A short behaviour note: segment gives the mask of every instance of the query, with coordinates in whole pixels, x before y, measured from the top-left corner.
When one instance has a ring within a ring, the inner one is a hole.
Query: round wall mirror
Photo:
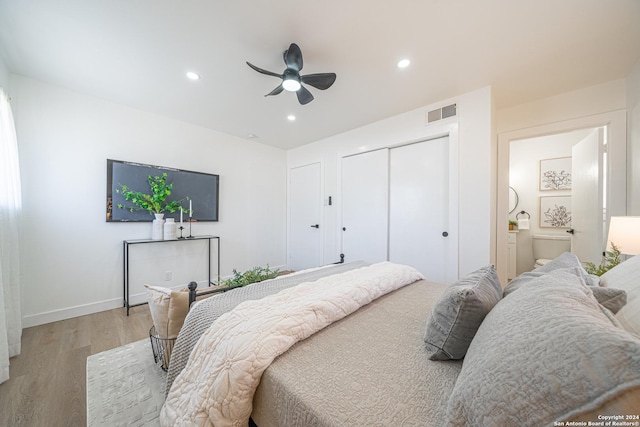
[[[510,187],[509,188],[509,214],[510,214],[516,210],[519,200],[518,194],[517,193],[514,188]]]

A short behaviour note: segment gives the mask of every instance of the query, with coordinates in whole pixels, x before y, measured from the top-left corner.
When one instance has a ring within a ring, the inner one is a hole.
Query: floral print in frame
[[[541,196],[539,205],[540,205],[539,224],[541,228],[571,228],[571,196]]]
[[[572,187],[571,162],[571,157],[561,157],[563,158],[544,159],[540,161],[540,191],[566,190],[570,190]]]

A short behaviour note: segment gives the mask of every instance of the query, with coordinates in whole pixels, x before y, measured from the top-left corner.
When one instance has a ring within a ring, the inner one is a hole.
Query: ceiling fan
[[[307,84],[321,90],[324,90],[332,86],[336,79],[336,73],[318,73],[301,76],[300,73],[303,67],[303,60],[300,48],[293,42],[283,54],[285,64],[288,68],[281,74],[276,73],[265,70],[246,62],[251,68],[260,73],[276,77],[281,78],[282,82],[272,91],[264,96],[270,96],[279,94],[284,90],[296,92],[299,103],[304,105],[312,101],[314,97],[301,83]]]

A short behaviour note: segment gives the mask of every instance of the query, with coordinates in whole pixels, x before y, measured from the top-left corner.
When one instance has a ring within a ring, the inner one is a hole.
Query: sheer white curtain
[[[9,358],[20,353],[22,327],[21,322],[20,282],[19,261],[18,230],[18,221],[21,209],[21,191],[17,141],[13,117],[8,98],[3,89],[0,87],[0,384],[9,378]]]

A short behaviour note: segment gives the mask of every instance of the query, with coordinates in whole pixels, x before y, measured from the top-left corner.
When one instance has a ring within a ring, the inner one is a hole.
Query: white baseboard
[[[22,327],[26,328],[68,319],[114,309],[119,308],[123,308],[123,297],[119,297],[113,299],[86,304],[25,316],[22,319]],[[147,298],[145,293],[140,293],[136,294],[131,294],[129,300],[129,304],[136,304],[146,302]],[[202,288],[208,285],[206,280],[198,282],[198,288]],[[170,288],[177,290],[184,288],[184,283]],[[286,265],[271,268],[273,270],[277,269],[282,270],[286,269]],[[230,275],[221,279],[227,279],[233,277]]]
[[[31,327],[91,314],[118,308],[125,310],[123,303],[124,297],[118,297],[118,298],[66,308],[32,315],[25,316],[21,319],[23,328]],[[135,294],[131,294],[129,298],[129,304],[132,305],[147,302],[147,295],[144,293],[139,293]],[[182,284],[170,288],[176,290],[182,289],[186,286]],[[207,280],[198,283],[199,287],[205,286]]]
[[[66,308],[37,314],[24,316],[22,319],[22,324],[23,328],[31,327],[58,321],[86,315],[117,308],[123,308],[123,298],[122,297],[114,299],[103,301]]]

